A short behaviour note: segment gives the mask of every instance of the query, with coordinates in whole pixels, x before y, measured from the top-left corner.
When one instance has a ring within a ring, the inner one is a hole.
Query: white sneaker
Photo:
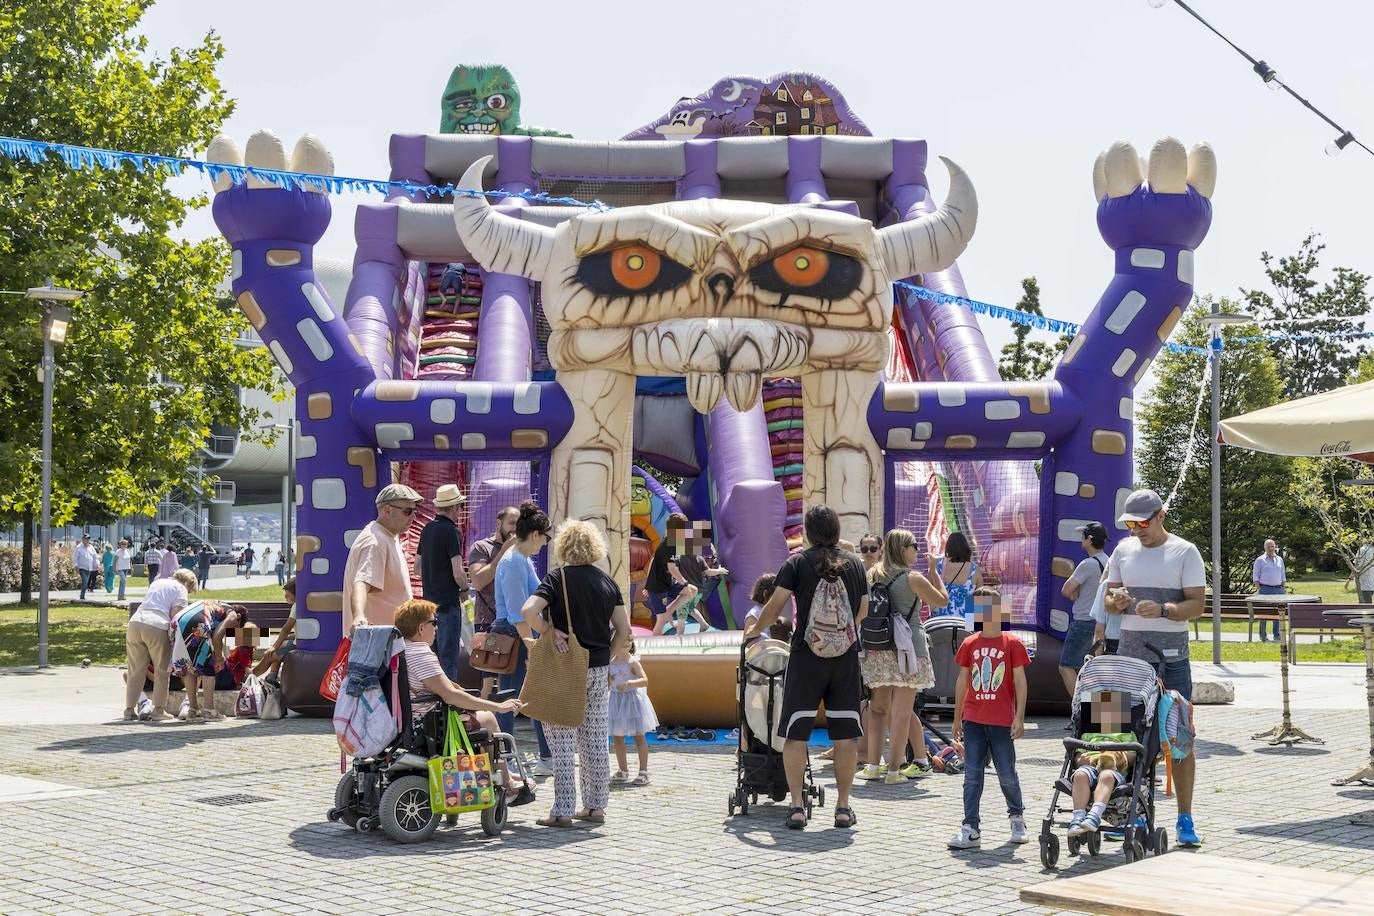
[[[550,777],[556,774],[550,762],[540,758],[530,769],[531,774],[536,777]]]
[[[1014,844],[1023,844],[1028,843],[1030,838],[1024,816],[1020,815],[1014,815],[1009,817],[1011,832],[1009,841]]]
[[[188,700],[183,700],[177,718],[183,721],[187,721],[189,717],[190,705]]]
[[[883,773],[879,766],[875,764],[867,764],[856,775],[857,779],[868,780],[876,780],[882,778]]]
[[[959,831],[947,844],[950,849],[975,849],[981,846],[980,832],[969,825],[965,824],[960,827]]]

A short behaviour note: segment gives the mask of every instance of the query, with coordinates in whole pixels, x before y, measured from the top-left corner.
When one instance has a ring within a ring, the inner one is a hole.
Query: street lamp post
[[[1223,349],[1221,330],[1224,326],[1251,323],[1255,320],[1249,315],[1215,311],[1203,316],[1203,321],[1210,327],[1211,381],[1211,509],[1212,595],[1211,609],[1214,665],[1221,665],[1221,595],[1222,573],[1221,529],[1221,461],[1219,431],[1221,396],[1221,364]]]
[[[48,647],[51,505],[52,421],[55,365],[54,345],[64,342],[71,317],[70,307],[60,304],[78,300],[84,292],[54,286],[50,278],[48,286],[27,289],[24,297],[41,301],[44,311],[43,329],[44,345],[41,369],[42,385],[42,432],[40,532],[40,586],[39,591],[37,664],[40,669],[48,667]]]

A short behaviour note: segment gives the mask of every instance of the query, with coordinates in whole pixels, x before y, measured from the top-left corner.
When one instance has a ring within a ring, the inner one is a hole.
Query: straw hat
[[[433,505],[437,508],[448,508],[465,502],[466,498],[456,484],[443,484],[437,490]]]

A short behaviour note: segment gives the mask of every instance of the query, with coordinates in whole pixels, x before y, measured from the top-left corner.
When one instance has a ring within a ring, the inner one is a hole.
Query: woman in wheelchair
[[[1067,836],[1074,837],[1094,833],[1100,828],[1103,815],[1117,786],[1129,782],[1129,773],[1136,756],[1134,751],[1085,749],[1077,753],[1072,780],[1073,809]],[[1083,734],[1082,740],[1090,744],[1138,742],[1139,738],[1130,731],[1131,711],[1129,696],[1125,692],[1102,691],[1091,696],[1092,721],[1100,730]],[[1090,796],[1093,804],[1088,810]]]
[[[494,735],[500,730],[494,713],[517,713],[522,705],[516,698],[496,703],[468,693],[446,677],[432,648],[436,633],[436,604],[415,598],[397,609],[394,625],[403,638],[409,690],[413,699],[412,712],[418,721],[441,702],[463,711],[464,728],[471,732],[481,728]],[[505,776],[508,797],[514,798],[526,791],[522,780],[516,779],[507,768]]]

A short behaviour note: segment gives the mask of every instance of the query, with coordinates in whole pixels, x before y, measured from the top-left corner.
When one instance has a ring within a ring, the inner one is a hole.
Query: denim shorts
[[[673,582],[668,591],[663,593],[646,591],[646,604],[653,615],[658,616],[667,612],[667,608],[683,589],[684,584]]]
[[[1119,786],[1127,783],[1127,781],[1121,772],[1113,769],[1108,769],[1099,771],[1097,767],[1090,764],[1082,764],[1077,767],[1074,773],[1082,772],[1086,773],[1089,781],[1090,788],[1095,789],[1098,784],[1100,776],[1109,774],[1115,777],[1115,786]]]
[[[1166,660],[1163,667],[1162,677],[1165,689],[1177,691],[1183,698],[1191,702],[1192,690],[1191,662],[1187,657],[1182,659]]]
[[[1096,627],[1095,621],[1089,619],[1072,622],[1065,636],[1061,653],[1060,666],[1077,671],[1081,668],[1085,657],[1092,649]]]

